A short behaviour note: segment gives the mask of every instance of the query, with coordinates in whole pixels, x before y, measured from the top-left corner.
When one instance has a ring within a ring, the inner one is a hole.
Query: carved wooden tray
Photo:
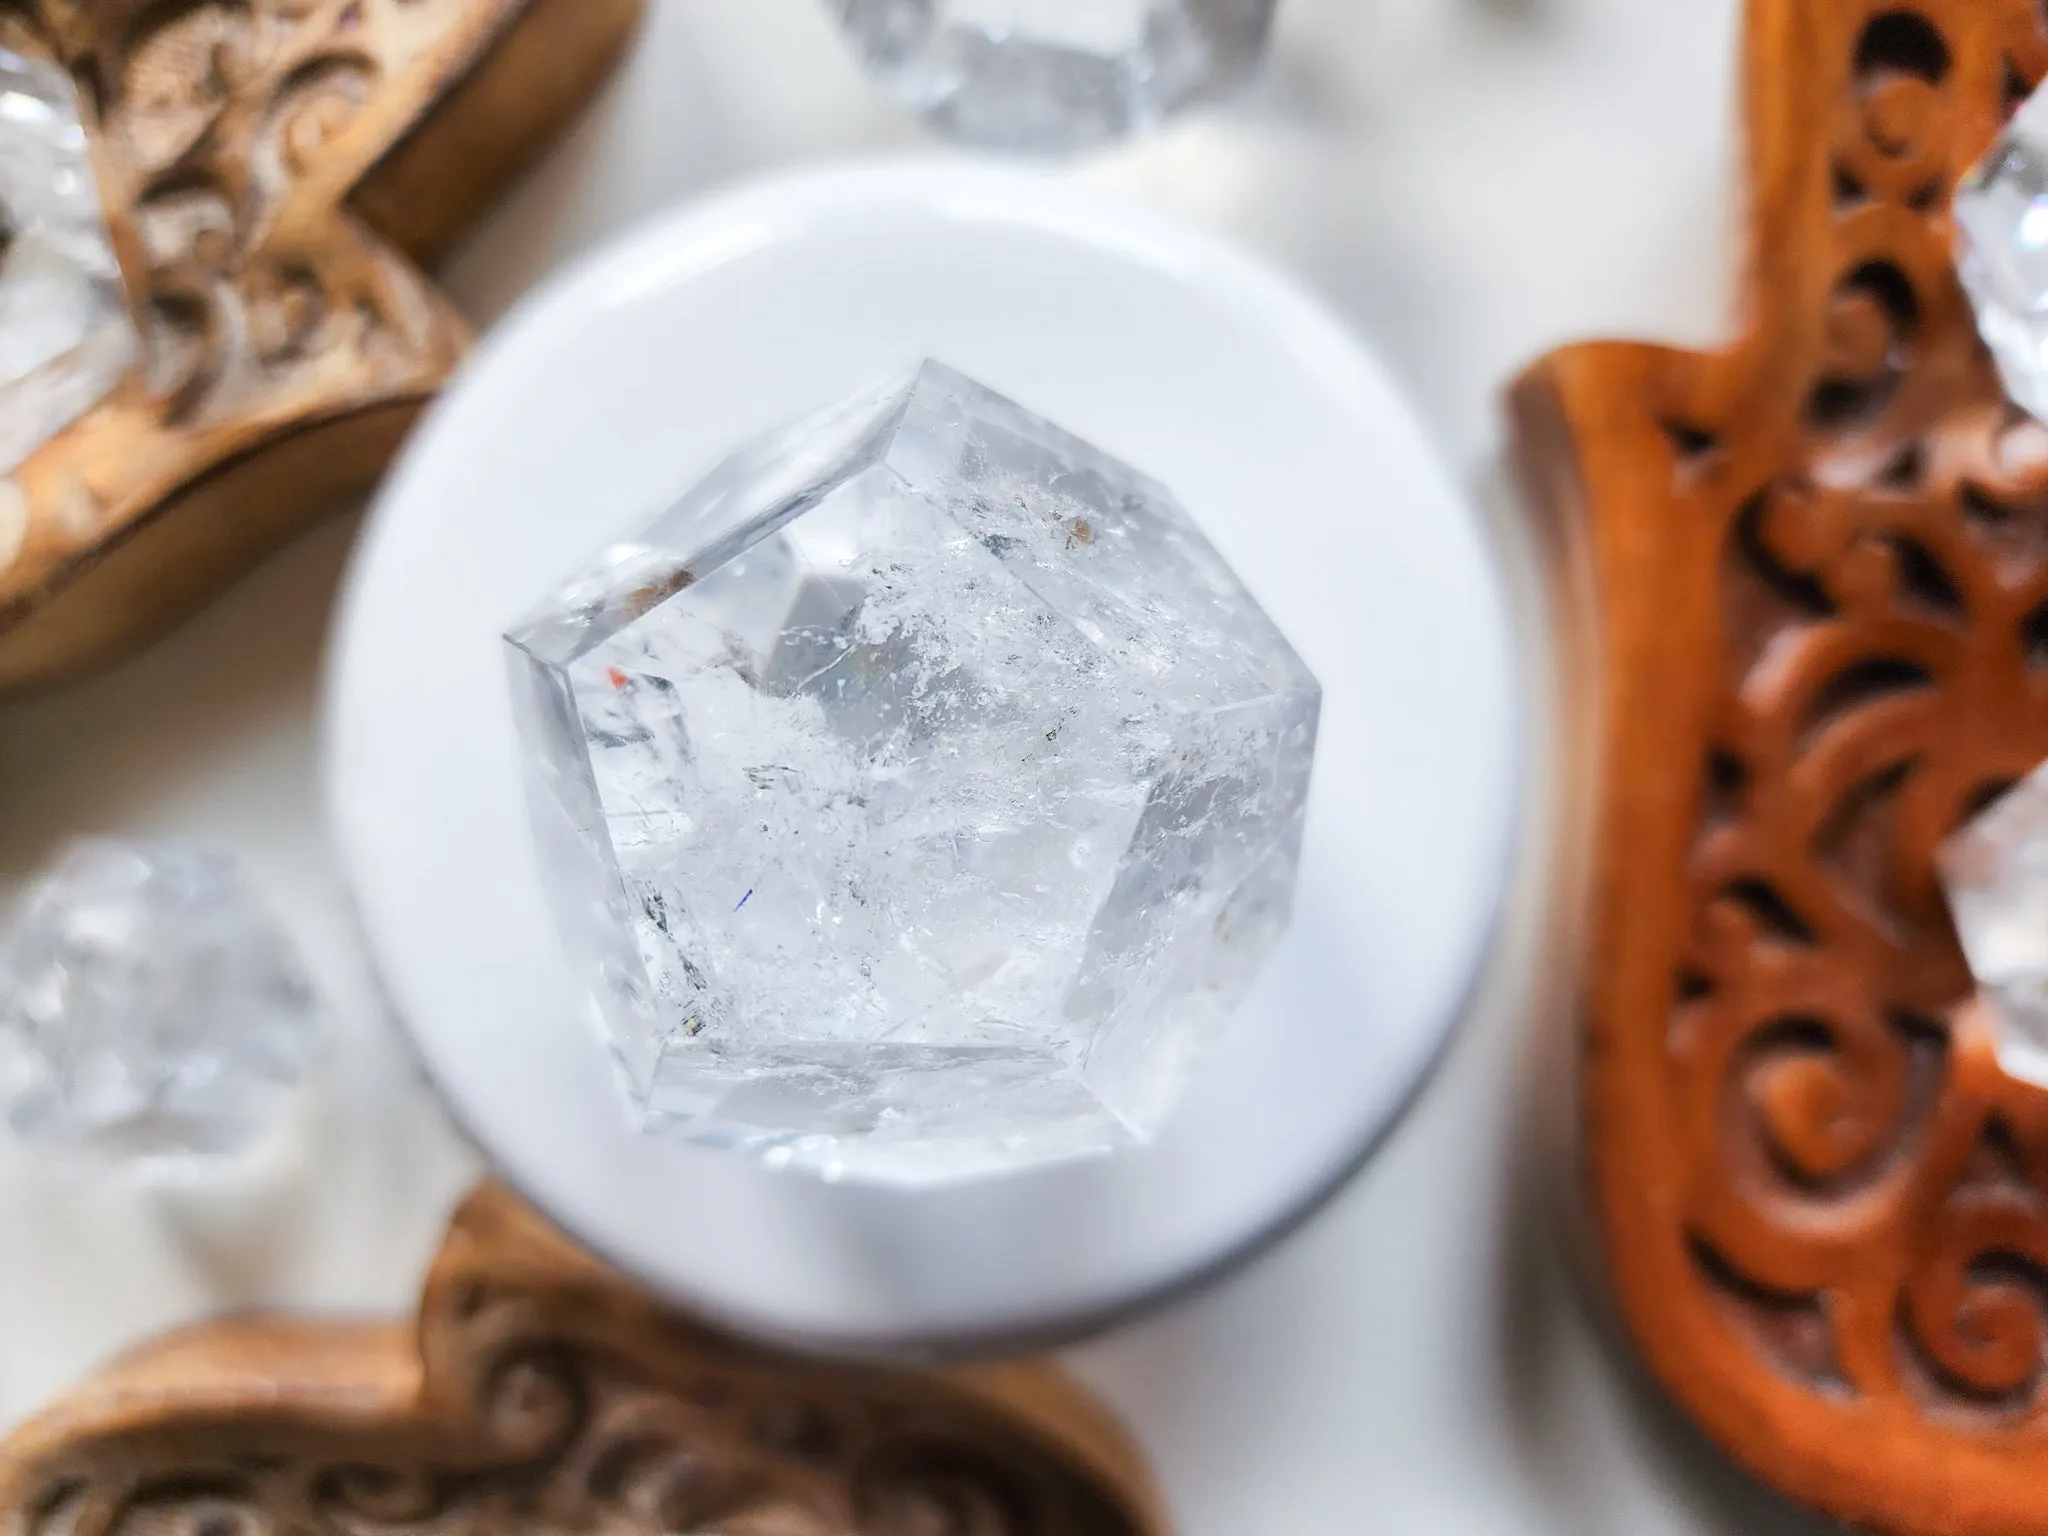
[[[1798,1499],[1887,1531],[1966,1533],[2048,1531],[2048,1096],[2006,1078],[1994,1063],[1930,863],[1936,843],[1976,806],[2048,755],[2048,433],[2005,405],[1951,271],[1948,193],[2014,103],[2048,68],[2048,16],[2035,0],[1751,0],[1745,46],[1753,232],[1742,339],[1717,356],[1622,344],[1577,345],[1541,361],[1512,392],[1519,460],[1531,492],[1579,541],[1586,586],[1573,612],[1598,627],[1597,834],[1580,1082],[1586,1177],[1618,1308],[1657,1377],[1741,1463]]]
[[[0,691],[46,681],[103,664],[173,623],[300,528],[376,478],[420,407],[448,375],[468,341],[466,325],[422,273],[549,142],[606,76],[631,33],[642,0],[0,0],[0,44],[64,61],[81,83],[89,108],[96,165],[144,345],[145,361],[111,397],[0,480]]]
[[[923,1375],[862,1366],[799,1362],[734,1343],[668,1314],[569,1245],[498,1186],[484,1186],[459,1212],[426,1286],[416,1324],[385,1326],[254,1318],[208,1325],[148,1346],[19,1431],[0,1451],[0,1527],[13,1536],[281,1536],[313,1530],[363,1536],[579,1531],[639,1536],[1167,1536],[1157,1499],[1135,1450],[1103,1410],[1050,1366],[1022,1365]]]

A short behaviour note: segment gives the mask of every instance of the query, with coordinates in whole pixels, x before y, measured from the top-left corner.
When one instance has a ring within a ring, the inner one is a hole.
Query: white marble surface
[[[1159,1318],[1072,1352],[1075,1364],[1127,1414],[1160,1469],[1186,1536],[1350,1536],[1361,1531],[1663,1536],[1804,1531],[1664,1429],[1612,1366],[1558,1262],[1551,1178],[1525,1127],[1531,1012],[1544,995],[1536,929],[1547,849],[1531,847],[1520,912],[1457,1051],[1404,1130],[1334,1207],[1249,1272]],[[1406,380],[1447,452],[1482,485],[1492,481],[1499,383],[1545,346],[1595,332],[1708,342],[1723,331],[1731,266],[1734,0],[1284,0],[1280,43],[1265,83],[1248,99],[1076,168],[1078,174],[1232,233],[1303,275],[1349,315]],[[308,538],[155,651],[84,689],[0,708],[0,876],[19,873],[65,834],[93,829],[171,835],[232,847],[291,913],[332,1005],[335,1045],[319,1099],[266,1160],[204,1186],[140,1188],[68,1181],[0,1143],[0,1417],[14,1420],[125,1343],[164,1325],[255,1302],[356,1309],[404,1306],[449,1205],[479,1169],[424,1092],[363,968],[315,813],[313,719],[325,611],[353,528],[339,523]],[[455,262],[449,286],[477,315],[491,317],[560,260],[656,209],[754,169],[922,140],[856,73],[814,0],[657,0],[639,53],[602,106]],[[1502,512],[1503,543],[1520,560],[1514,514]]]

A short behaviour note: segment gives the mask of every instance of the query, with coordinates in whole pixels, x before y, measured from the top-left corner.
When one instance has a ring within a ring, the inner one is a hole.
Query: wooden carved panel
[[[1585,583],[1573,613],[1597,632],[1597,835],[1580,1085],[1586,1167],[1606,1265],[1625,1322],[1660,1380],[1745,1465],[1798,1498],[1868,1527],[1933,1534],[2048,1531],[2048,1096],[1997,1069],[1931,864],[1943,836],[2048,753],[2048,432],[2005,403],[1952,272],[1949,191],[2048,66],[2048,13],[2034,0],[1751,0],[1745,38],[1753,234],[1741,340],[1717,356],[1616,343],[1572,347],[1538,363],[1512,395],[1519,458],[1529,490],[1577,542]]]
[[[792,1360],[729,1341],[666,1313],[577,1251],[499,1188],[486,1186],[459,1212],[411,1327],[253,1319],[209,1325],[147,1347],[21,1430],[0,1451],[0,1530],[14,1536],[506,1536],[524,1532],[583,1532],[614,1536],[1167,1536],[1149,1481],[1129,1443],[1101,1409],[1049,1366],[1025,1365],[937,1375]]]
[[[113,395],[0,481],[0,689],[48,680],[104,662],[173,621],[319,513],[372,480],[467,345],[466,325],[422,273],[560,129],[603,79],[628,38],[642,0],[0,0],[0,45],[62,62],[82,85],[101,189],[142,337],[145,359]]]

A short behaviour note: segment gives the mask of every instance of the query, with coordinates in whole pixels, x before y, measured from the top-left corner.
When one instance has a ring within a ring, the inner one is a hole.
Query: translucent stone
[[[107,395],[140,354],[95,178],[76,88],[65,71],[0,48],[0,473],[12,468]]]
[[[225,857],[200,852],[98,839],[77,842],[26,893],[0,938],[0,1102],[15,1132],[32,1144],[117,1159],[224,1153],[240,1149],[266,1127],[307,1064],[318,1034],[313,996],[294,949]]]
[[[1972,972],[1992,1012],[2000,1064],[2013,1075],[2048,1087],[2048,765],[2044,765],[1970,822],[1942,848],[1938,861],[1954,921]]]
[[[1149,126],[1184,104],[1231,90],[1254,72],[1270,32],[1274,0],[831,0],[872,71],[906,104],[953,138],[987,146],[1039,150],[1076,149]]]
[[[1149,1138],[1286,923],[1294,883],[1321,692],[1284,638],[1165,488],[955,372],[929,363],[909,381],[873,391],[742,450],[633,541],[613,551],[508,635],[541,851],[564,935],[587,976],[642,1123],[837,1175],[919,1183],[1068,1157]]]

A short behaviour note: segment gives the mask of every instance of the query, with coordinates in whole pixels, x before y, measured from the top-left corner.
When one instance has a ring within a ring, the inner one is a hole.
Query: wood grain
[[[2028,0],[1751,0],[1745,23],[1752,232],[1740,338],[1713,356],[1626,343],[1575,345],[1540,361],[1511,392],[1519,469],[1537,509],[1573,539],[1584,580],[1569,621],[1595,639],[1596,823],[1580,1075],[1585,1180],[1614,1301],[1664,1387],[1742,1464],[1797,1499],[1870,1529],[1971,1536],[2048,1531],[2048,1099],[1998,1070],[1933,871],[1933,849],[1962,819],[2048,755],[2048,432],[2004,402],[1952,272],[1949,191],[2048,63],[2048,19]]]
[[[1167,1536],[1155,1491],[1133,1447],[1103,1409],[1049,1365],[1029,1364],[930,1374],[799,1361],[738,1344],[669,1314],[571,1246],[498,1186],[484,1186],[457,1215],[411,1326],[252,1317],[178,1333],[135,1353],[19,1431],[0,1451],[0,1526],[13,1536],[283,1536],[312,1530],[354,1536],[509,1536],[522,1531],[583,1531],[638,1536]]]
[[[10,526],[0,552],[0,691],[39,685],[101,667],[181,618],[297,531],[375,481],[414,414],[448,376],[469,341],[466,324],[418,267],[441,256],[585,103],[623,51],[642,3],[638,0],[18,0],[0,6],[0,43],[61,61],[85,84],[96,166],[145,349],[145,362],[110,397],[0,480]]]

